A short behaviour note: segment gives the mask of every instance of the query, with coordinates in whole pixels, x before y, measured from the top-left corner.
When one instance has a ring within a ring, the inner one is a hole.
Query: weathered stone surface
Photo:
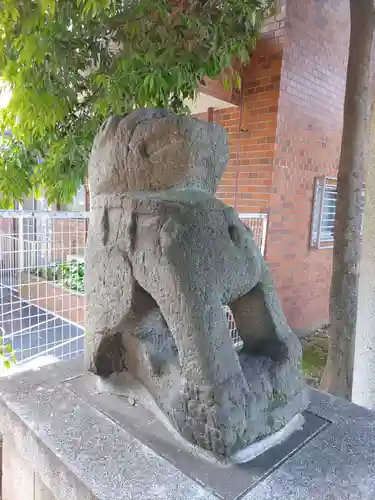
[[[27,463],[17,452],[11,453],[10,451],[14,446],[11,434],[5,434],[3,441],[3,447],[4,451],[3,462],[2,493],[2,500],[34,500],[34,473]]]
[[[9,432],[4,435],[4,440],[3,444],[4,454],[2,485],[1,500],[56,500],[35,471],[30,461],[25,459],[19,452],[14,441],[12,434]]]
[[[95,140],[89,167],[92,208],[86,256],[85,288],[87,296],[86,337],[86,359],[91,370],[104,377],[127,370],[146,387],[171,423],[187,440],[208,450],[220,457],[228,457],[264,436],[274,433],[305,407],[304,384],[300,368],[301,345],[288,326],[276,296],[268,270],[248,228],[242,223],[234,210],[215,198],[214,193],[227,162],[228,150],[223,129],[215,124],[202,122],[186,117],[176,117],[163,110],[137,110],[125,118],[113,117],[104,125]],[[230,338],[223,305],[230,305],[244,346],[238,356]]]
[[[214,193],[226,167],[230,152],[225,142],[225,132],[222,127],[185,117],[178,117],[162,109],[141,109],[125,117],[114,116],[104,123],[95,140],[91,157],[90,176],[90,192],[93,196],[101,194],[159,191],[167,189],[197,188]]]

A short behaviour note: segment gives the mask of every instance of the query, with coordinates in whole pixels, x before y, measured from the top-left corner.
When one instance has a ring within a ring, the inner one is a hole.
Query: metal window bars
[[[84,350],[84,318],[85,300],[83,286],[84,258],[88,212],[65,212],[12,210],[0,212],[0,328],[3,333],[3,341],[12,345],[18,364],[42,356],[52,356],[58,359],[74,358]],[[267,214],[240,214],[241,220],[252,229],[255,240],[264,254],[267,225]],[[236,346],[240,348],[241,340],[235,325],[234,319],[229,307],[225,307],[229,332]]]
[[[311,239],[310,243],[312,248],[333,247],[335,213],[336,207],[337,190],[336,179],[323,176],[315,179],[311,232]]]
[[[337,177],[322,176],[315,179],[314,194],[311,229],[310,247],[319,249],[324,248],[332,248],[334,241],[334,229],[336,212],[337,194]],[[360,209],[362,218],[361,235],[363,230],[363,218],[364,208],[365,190],[364,187],[361,191]]]

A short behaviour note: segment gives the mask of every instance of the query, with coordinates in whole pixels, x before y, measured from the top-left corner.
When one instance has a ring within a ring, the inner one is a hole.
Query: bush
[[[80,293],[84,293],[84,262],[72,261],[67,263],[57,263],[47,266],[39,267],[31,271],[31,273],[48,281],[52,281],[66,288]]]

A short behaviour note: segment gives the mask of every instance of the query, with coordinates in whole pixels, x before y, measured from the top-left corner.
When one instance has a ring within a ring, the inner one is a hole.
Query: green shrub
[[[84,262],[72,261],[65,263],[57,263],[47,266],[39,267],[31,271],[31,273],[48,281],[52,281],[66,288],[80,293],[84,293]]]
[[[5,334],[5,333],[4,329],[0,327],[0,334],[1,332],[0,341],[0,361],[6,369],[9,369],[12,365],[16,363],[16,359],[14,350],[13,349],[11,344],[7,343],[6,344],[3,342],[3,338]]]

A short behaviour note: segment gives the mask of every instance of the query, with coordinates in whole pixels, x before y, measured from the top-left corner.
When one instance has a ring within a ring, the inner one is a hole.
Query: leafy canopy
[[[103,120],[110,114],[124,114],[139,106],[156,106],[167,107],[177,112],[183,112],[185,99],[194,98],[198,85],[205,76],[215,78],[232,65],[233,57],[246,63],[262,26],[272,7],[272,0],[0,0],[0,78],[12,91],[10,105],[0,110],[0,131],[11,130],[12,134],[2,135],[0,145],[0,181],[1,205],[8,205],[28,194],[36,187],[43,189],[50,201],[68,201],[75,193],[85,174],[87,159],[94,134]]]

